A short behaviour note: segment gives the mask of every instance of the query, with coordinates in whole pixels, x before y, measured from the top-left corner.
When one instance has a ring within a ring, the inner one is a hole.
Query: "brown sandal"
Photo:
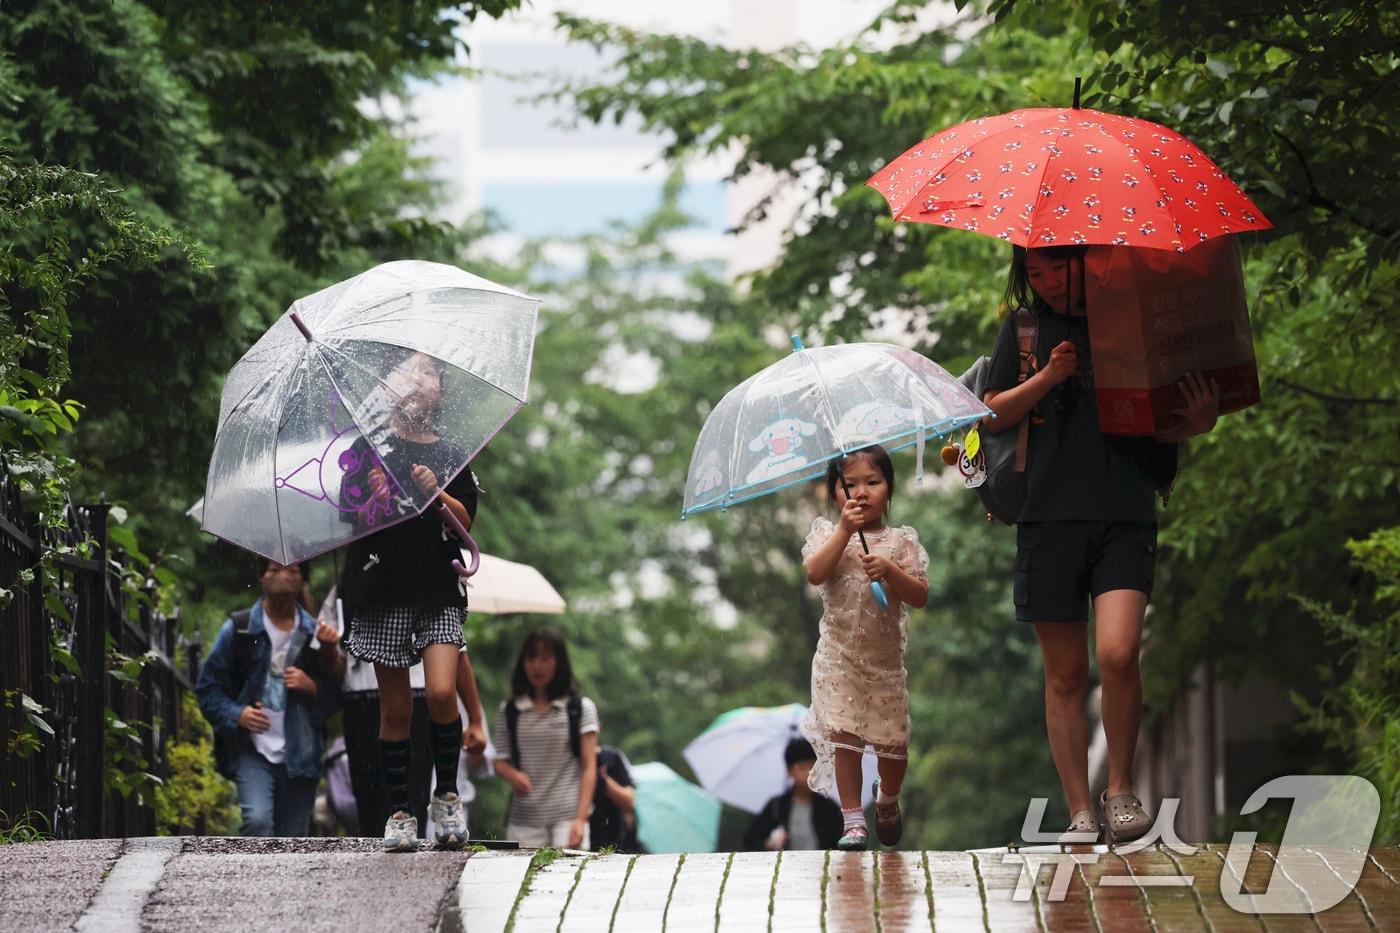
[[[1152,821],[1145,811],[1141,802],[1135,793],[1129,792],[1108,797],[1106,789],[1100,797],[1100,807],[1103,813],[1105,832],[1109,843],[1127,842],[1140,838],[1152,828]]]

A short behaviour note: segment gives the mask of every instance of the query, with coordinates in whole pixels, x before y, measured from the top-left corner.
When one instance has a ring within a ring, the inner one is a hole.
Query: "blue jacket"
[[[232,746],[230,750],[237,754],[253,748],[249,732],[238,725],[240,710],[261,698],[269,670],[271,643],[266,632],[261,598],[252,606],[248,629],[251,646],[245,672],[237,670],[235,625],[232,618],[225,621],[202,667],[196,687],[200,708],[221,742]],[[302,668],[318,685],[315,698],[300,691],[289,691],[284,719],[287,774],[292,777],[321,777],[324,768],[325,724],[339,705],[339,681],[322,673],[317,653],[309,647],[316,628],[313,617],[299,606],[297,624],[288,652],[296,661],[288,665]]]

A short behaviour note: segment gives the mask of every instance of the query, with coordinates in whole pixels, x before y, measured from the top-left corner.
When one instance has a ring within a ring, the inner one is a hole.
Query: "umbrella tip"
[[[805,349],[802,339],[799,335],[793,334],[791,338],[792,347],[794,352],[798,352]]]
[[[1073,102],[1073,109],[1080,109],[1081,91],[1082,78],[1080,76],[1076,76],[1075,80]]]
[[[311,332],[300,316],[298,312],[294,311],[290,313],[290,319],[308,342],[312,341],[313,337]]]

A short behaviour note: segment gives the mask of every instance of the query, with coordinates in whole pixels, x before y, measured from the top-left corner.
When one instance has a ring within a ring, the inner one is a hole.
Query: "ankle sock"
[[[857,807],[850,809],[842,808],[843,826],[843,832],[848,831],[855,827],[865,828],[865,820],[864,813],[862,808]]]
[[[462,732],[460,716],[448,723],[430,722],[430,737],[436,775],[435,797],[450,793],[458,793],[457,781]]]
[[[876,802],[878,806],[888,806],[897,803],[899,795],[897,793],[893,795],[888,795],[883,791],[883,786],[877,791],[876,798]]]
[[[410,740],[390,741],[381,739],[379,743],[382,770],[384,778],[387,801],[391,815],[396,812],[411,813],[409,785]]]

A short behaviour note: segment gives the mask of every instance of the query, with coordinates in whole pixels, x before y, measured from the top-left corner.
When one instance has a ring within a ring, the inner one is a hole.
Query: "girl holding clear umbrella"
[[[818,753],[809,781],[813,790],[827,790],[833,778],[842,802],[843,832],[836,846],[844,850],[865,850],[868,834],[860,798],[861,760],[868,743],[878,755],[876,806],[877,836],[883,845],[897,845],[903,830],[898,800],[907,763],[910,723],[904,655],[908,606],[923,608],[927,599],[927,556],[913,527],[889,528],[887,514],[896,479],[888,452],[876,444],[828,464],[827,491],[840,513],[837,523],[817,517],[802,551],[809,581],[821,588],[823,611],[812,673],[812,704],[801,728]],[[887,606],[873,598],[868,584],[881,582],[892,599]],[[855,542],[858,535],[869,542],[867,551]]]
[[[423,661],[437,791],[429,805],[436,843],[456,848],[466,843],[466,817],[456,786],[462,727],[456,702],[456,677],[466,611],[464,589],[450,562],[460,546],[447,532],[443,517],[425,513],[353,541],[339,588],[351,622],[345,648],[360,660],[373,663],[380,693],[380,753],[391,813],[385,827],[384,848],[389,851],[416,850],[417,822],[411,811],[409,769],[411,757],[410,730],[413,702],[408,668]],[[421,496],[440,499],[466,529],[472,525],[478,496],[471,470],[462,470],[444,489],[441,485],[450,464],[465,462],[465,452],[434,430],[445,393],[443,364],[426,354],[396,349],[386,356],[383,383],[390,401],[390,434],[379,446],[383,458],[362,437],[341,457],[343,496],[363,495],[365,505],[345,518],[370,527],[413,507],[410,495],[393,481],[394,476],[410,476]]]

